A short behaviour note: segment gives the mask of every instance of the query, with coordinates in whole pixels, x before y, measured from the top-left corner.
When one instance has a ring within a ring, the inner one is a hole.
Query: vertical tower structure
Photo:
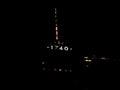
[[[57,8],[54,8],[54,20],[55,26],[54,24],[55,34],[55,41],[51,44],[46,47],[51,50],[56,50],[67,51],[71,51],[72,49],[73,48],[66,46],[68,45],[65,45],[63,41],[60,41],[59,34],[59,29],[60,31],[59,27],[61,26],[58,26],[58,12]]]

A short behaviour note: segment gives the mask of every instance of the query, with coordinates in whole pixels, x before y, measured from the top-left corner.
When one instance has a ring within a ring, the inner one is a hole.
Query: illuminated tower
[[[60,31],[58,24],[58,14],[57,16],[58,12],[57,14],[58,11],[56,7],[54,10],[54,15],[55,25],[54,30],[55,28],[55,41],[51,44],[46,47],[49,48],[51,50],[58,50],[67,51],[71,51],[72,49],[72,48],[65,45],[63,41],[60,41],[59,34],[59,29]]]
[[[42,68],[41,68],[43,72],[72,72],[72,66],[73,62],[70,60],[72,56],[72,49],[70,45],[67,45],[67,43],[63,42],[59,36],[60,27],[58,23],[59,23],[58,20],[58,12],[57,8],[54,8],[54,15],[53,13],[54,17],[54,29],[52,28],[54,30],[55,34],[54,33],[55,37],[53,42],[52,40],[46,47],[47,51],[46,49],[47,54],[46,54],[44,59],[42,59],[41,64]]]

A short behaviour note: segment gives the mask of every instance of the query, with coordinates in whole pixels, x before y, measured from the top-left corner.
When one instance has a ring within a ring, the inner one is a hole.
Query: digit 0
[[[66,45],[64,48],[65,51],[68,51],[69,49]]]

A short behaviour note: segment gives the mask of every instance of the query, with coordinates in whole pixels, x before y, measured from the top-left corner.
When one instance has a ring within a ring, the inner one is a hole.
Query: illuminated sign
[[[56,50],[67,51],[71,51],[73,49],[71,48],[70,48],[67,46],[55,45],[51,45],[46,47],[51,50]]]

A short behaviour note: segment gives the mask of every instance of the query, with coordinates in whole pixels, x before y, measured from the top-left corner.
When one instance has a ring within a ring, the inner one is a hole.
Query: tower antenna
[[[58,41],[59,37],[58,36],[58,32],[59,28],[58,27],[57,14],[57,8],[55,8],[55,29],[56,41]]]

